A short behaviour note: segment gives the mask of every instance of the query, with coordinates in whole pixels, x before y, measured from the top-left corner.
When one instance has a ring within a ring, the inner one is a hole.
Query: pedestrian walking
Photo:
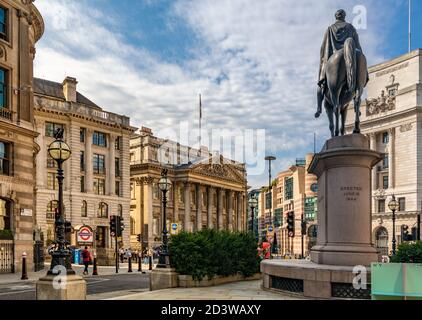
[[[125,254],[125,258],[128,260],[132,257],[132,253],[130,249],[131,248],[127,249],[126,248]]]
[[[82,252],[82,256],[84,267],[85,267],[83,273],[84,275],[88,275],[89,273],[88,269],[89,265],[91,262],[92,261],[91,254],[88,250],[88,248],[86,245],[84,249]]]
[[[124,256],[125,252],[123,248],[120,248],[119,251],[120,262],[123,263],[124,261]]]

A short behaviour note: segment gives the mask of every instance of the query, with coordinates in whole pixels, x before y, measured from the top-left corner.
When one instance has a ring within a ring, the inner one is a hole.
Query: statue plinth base
[[[378,253],[372,244],[371,227],[371,169],[382,159],[380,153],[370,150],[368,138],[360,134],[354,134],[333,138],[327,141],[320,153],[315,155],[308,170],[318,177],[318,229],[317,244],[311,250],[311,258],[313,262],[320,264],[349,266],[362,265],[368,266],[373,262],[378,262]]]
[[[81,276],[73,275],[64,276],[47,274],[49,275],[39,279],[36,284],[36,300],[86,300],[87,288],[86,282]]]

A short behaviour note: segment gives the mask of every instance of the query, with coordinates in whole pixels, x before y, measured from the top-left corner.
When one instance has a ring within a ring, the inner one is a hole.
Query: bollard
[[[150,254],[149,259],[149,270],[152,270],[152,257]]]
[[[128,257],[128,272],[132,272],[132,258],[130,257]]]
[[[98,275],[97,266],[97,257],[96,253],[94,253],[93,266],[93,271],[92,275]]]
[[[142,272],[142,258],[140,254],[138,254],[138,272]]]
[[[26,259],[27,255],[26,252],[23,252],[22,255],[22,275],[21,280],[28,280],[27,270],[26,263]]]

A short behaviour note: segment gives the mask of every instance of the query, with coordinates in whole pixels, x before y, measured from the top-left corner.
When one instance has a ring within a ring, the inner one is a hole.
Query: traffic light
[[[295,231],[294,211],[289,211],[287,217],[287,224],[288,236],[290,237],[294,237]]]
[[[72,231],[72,226],[70,221],[65,221],[65,233],[71,233]]]
[[[121,237],[123,233],[124,227],[123,221],[124,219],[122,217],[118,216],[116,216],[116,233],[117,237]]]
[[[402,225],[401,228],[401,235],[402,241],[409,241],[409,226],[407,225]]]
[[[112,215],[110,218],[110,232],[112,236],[116,236],[117,226],[116,216]]]
[[[138,234],[137,236],[137,240],[140,244],[141,240],[141,234]]]

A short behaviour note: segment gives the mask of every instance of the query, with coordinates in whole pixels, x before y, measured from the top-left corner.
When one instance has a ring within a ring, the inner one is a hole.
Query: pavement
[[[306,298],[299,296],[285,294],[272,291],[265,291],[261,288],[262,284],[262,280],[255,280],[251,281],[243,281],[210,287],[188,288],[180,288],[166,289],[154,291],[147,291],[105,299],[108,300],[307,300]]]

